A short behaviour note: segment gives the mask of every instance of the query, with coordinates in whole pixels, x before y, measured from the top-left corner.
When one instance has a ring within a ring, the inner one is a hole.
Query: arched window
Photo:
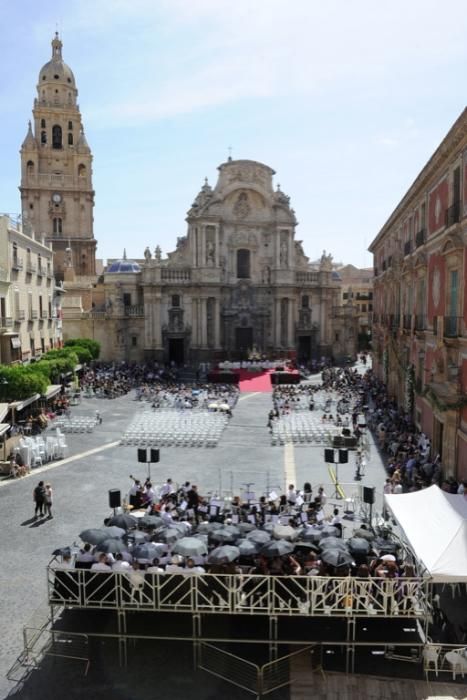
[[[74,134],[70,133],[68,135],[68,145],[73,145],[73,135]]]
[[[52,147],[55,149],[61,149],[62,147],[62,128],[58,125],[54,125],[52,129]]]
[[[307,295],[303,295],[302,298],[302,308],[304,309],[308,309],[309,307],[309,296]]]
[[[62,226],[62,219],[60,218],[54,218],[53,221],[53,233],[56,234],[62,234],[63,231]]]
[[[78,167],[78,176],[83,177],[86,175],[86,166],[83,164],[79,164]]]
[[[42,131],[41,134],[41,144],[46,144],[47,142],[47,136],[46,131]]]
[[[239,249],[237,252],[237,277],[245,279],[246,278],[250,278],[250,251],[245,249]]]
[[[171,305],[173,307],[180,307],[180,295],[176,294],[174,294],[173,296],[172,294]]]
[[[30,160],[27,163],[27,174],[30,175],[34,175],[34,162]]]

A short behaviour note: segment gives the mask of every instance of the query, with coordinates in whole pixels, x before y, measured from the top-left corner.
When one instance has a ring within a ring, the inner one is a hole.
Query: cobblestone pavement
[[[18,480],[0,481],[0,503],[3,564],[0,570],[0,698],[5,698],[13,686],[4,676],[22,649],[22,629],[46,600],[46,566],[54,549],[77,540],[79,532],[86,527],[99,526],[110,511],[108,505],[108,488],[118,488],[125,494],[130,486],[129,473],[145,478],[146,466],[137,463],[135,447],[117,445],[119,438],[136,412],[143,411],[146,406],[133,400],[133,394],[113,400],[88,399],[72,409],[74,415],[92,415],[98,407],[104,422],[91,433],[67,435],[70,458],[37,469],[31,476]],[[259,494],[275,488],[284,488],[291,478],[299,487],[307,480],[315,486],[329,483],[329,474],[323,458],[323,448],[306,446],[286,447],[271,446],[266,422],[271,403],[271,394],[242,394],[229,424],[217,448],[165,448],[161,450],[161,461],[152,467],[153,482],[161,485],[169,475],[178,483],[188,480],[197,483],[201,494],[223,491],[239,492],[246,483],[254,482],[250,489]],[[33,521],[32,491],[40,478],[50,481],[54,490],[54,519]],[[106,682],[93,675],[94,691],[84,682],[82,689],[65,685],[69,697],[118,698],[136,698],[144,695],[130,694],[121,676],[114,671],[125,687],[106,695]],[[374,448],[363,483],[381,488],[385,476],[381,461]],[[39,694],[39,686],[46,688],[51,679],[46,667],[36,675],[37,690],[26,685],[17,697],[32,698],[53,697]],[[354,491],[354,466],[350,464],[339,475],[347,493]],[[217,681],[207,681],[204,673],[202,698],[216,697]],[[236,691],[229,689],[224,698],[237,698]],[[162,672],[165,684],[166,671],[159,671],[155,673],[156,686]],[[172,699],[186,696],[169,693]],[[183,683],[184,676],[178,676],[178,683]]]

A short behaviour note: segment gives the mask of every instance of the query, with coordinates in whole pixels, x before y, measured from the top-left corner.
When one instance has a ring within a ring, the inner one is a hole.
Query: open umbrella
[[[378,537],[373,540],[373,547],[377,552],[380,557],[383,554],[394,554],[397,552],[398,546],[395,542],[383,537]]]
[[[338,529],[331,525],[325,525],[321,530],[321,538],[325,537],[329,537],[331,536],[336,537],[340,534]]]
[[[227,411],[231,409],[230,408],[229,404],[225,403],[223,403],[219,405],[219,409],[223,411]]]
[[[107,534],[107,538],[112,539],[120,539],[125,535],[126,531],[122,528],[115,526],[106,526],[100,529]]]
[[[218,404],[213,402],[213,403],[208,404],[208,409],[217,410],[218,408]]]
[[[275,539],[284,539],[290,541],[297,539],[298,535],[298,530],[289,525],[282,525],[278,524],[274,526],[273,535]]]
[[[208,557],[208,562],[212,564],[229,563],[235,561],[240,555],[240,551],[238,547],[230,545],[224,545],[218,547],[211,551]]]
[[[350,552],[354,554],[368,554],[371,546],[369,542],[366,538],[360,537],[353,537],[348,540],[348,547]]]
[[[166,553],[168,549],[166,544],[161,543],[157,543],[149,542],[147,543],[141,544],[135,547],[132,553],[134,558],[138,561],[152,561],[155,557],[159,558],[162,554]]]
[[[357,537],[366,539],[367,541],[372,542],[374,538],[374,534],[371,531],[364,528],[359,528],[359,529],[353,531],[353,537]]]
[[[349,553],[339,549],[328,549],[322,552],[321,557],[322,561],[332,566],[337,568],[345,566],[349,566],[353,564],[353,560],[351,555]]]
[[[257,553],[260,546],[253,541],[249,539],[242,539],[236,542],[242,556],[253,556]]]
[[[199,556],[207,554],[207,548],[206,544],[199,539],[192,537],[184,537],[177,541],[173,548],[173,552],[181,555],[187,557]]]
[[[294,551],[298,550],[302,550],[311,551],[317,553],[320,551],[319,547],[313,543],[300,540],[295,542],[294,543]]]
[[[310,527],[305,527],[299,532],[299,536],[301,540],[309,541],[315,544],[318,544],[322,536],[322,532],[320,528],[312,526]]]
[[[227,525],[222,528],[218,529],[214,531],[209,534],[209,538],[214,542],[225,543],[232,543],[236,541],[241,535],[240,530],[235,526],[231,525]]]
[[[253,523],[247,522],[242,522],[238,524],[238,528],[242,534],[243,535],[256,529],[256,527]]]
[[[70,546],[66,546],[59,548],[55,549],[52,553],[53,556],[70,556],[72,555],[72,551]]]
[[[137,544],[141,544],[149,540],[150,537],[148,533],[143,532],[141,531],[135,530],[127,533],[123,538],[123,539],[127,544],[131,543],[135,545]]]
[[[96,546],[96,550],[100,552],[116,554],[122,552],[127,551],[127,547],[121,540],[117,539],[108,539],[101,542]]]
[[[283,556],[292,552],[294,548],[293,544],[285,540],[275,540],[265,544],[261,549],[259,553],[269,558]]]
[[[200,532],[211,532],[215,530],[221,529],[224,527],[223,523],[215,521],[211,521],[213,522],[204,522],[200,523],[197,527],[197,531]]]
[[[83,542],[91,544],[96,545],[105,540],[110,538],[103,529],[94,528],[90,528],[82,531],[79,536]]]
[[[347,552],[347,544],[340,538],[331,536],[329,537],[325,537],[321,539],[319,543],[319,547],[323,550],[324,549],[340,549]]]
[[[168,544],[172,544],[183,537],[183,533],[179,530],[173,527],[169,527],[160,530],[156,533],[154,537],[160,542],[164,542]]]
[[[126,530],[131,529],[136,527],[138,523],[138,520],[132,516],[128,514],[119,514],[110,518],[109,523],[110,525],[114,525],[118,527],[122,528]]]
[[[163,521],[161,517],[156,515],[145,515],[139,519],[139,523],[138,523],[141,527],[152,528],[160,527]]]
[[[254,530],[246,534],[246,538],[257,544],[262,545],[268,543],[271,539],[271,535],[267,532],[263,530]]]

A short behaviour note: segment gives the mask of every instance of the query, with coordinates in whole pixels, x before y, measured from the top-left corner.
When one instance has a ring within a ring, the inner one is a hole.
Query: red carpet
[[[258,373],[250,372],[246,370],[240,370],[240,377],[239,386],[240,392],[272,392],[272,387],[270,377],[271,372],[270,370]]]

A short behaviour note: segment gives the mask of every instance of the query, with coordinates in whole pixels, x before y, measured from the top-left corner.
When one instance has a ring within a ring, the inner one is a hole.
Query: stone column
[[[220,301],[217,297],[215,300],[215,305],[214,328],[214,347],[219,350],[220,346]]]
[[[295,348],[294,336],[295,318],[295,299],[289,297],[288,310],[289,315],[288,318],[288,342],[287,344],[289,349]]]
[[[280,267],[280,243],[281,245],[280,229],[276,229],[275,251],[275,267],[278,268]]]
[[[202,267],[206,267],[206,226],[202,224],[201,229],[200,254],[201,258],[200,266]]]
[[[154,331],[153,335],[154,341],[154,345],[156,349],[162,349],[162,341],[161,318],[161,300],[162,296],[161,293],[156,293],[154,299]]]
[[[276,298],[275,303],[275,326],[274,341],[274,345],[277,349],[281,344],[281,300],[278,298]]]
[[[191,343],[192,347],[198,347],[198,339],[197,316],[197,310],[198,306],[196,298],[192,297],[191,302]]]
[[[215,225],[215,267],[219,267],[220,262],[219,239],[220,239],[219,232],[219,225]]]
[[[201,342],[203,349],[207,349],[207,298],[203,296],[200,300],[200,314]]]

